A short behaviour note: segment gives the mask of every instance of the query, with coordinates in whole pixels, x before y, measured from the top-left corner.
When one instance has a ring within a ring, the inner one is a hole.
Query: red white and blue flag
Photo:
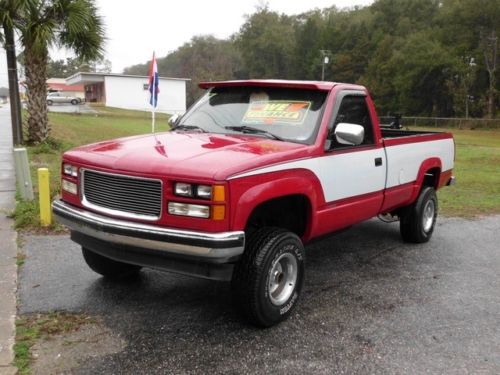
[[[149,91],[151,95],[150,98],[150,104],[154,107],[156,107],[158,102],[158,95],[160,91],[159,88],[159,77],[157,63],[154,52],[150,68],[149,75]]]

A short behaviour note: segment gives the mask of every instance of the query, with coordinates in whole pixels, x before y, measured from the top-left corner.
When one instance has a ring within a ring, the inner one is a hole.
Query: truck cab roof
[[[270,87],[276,87],[293,88],[315,90],[330,91],[335,87],[341,85],[351,89],[366,91],[365,87],[359,85],[349,84],[327,81],[310,81],[288,80],[252,79],[250,80],[239,80],[221,81],[203,82],[199,83],[199,88],[206,89],[216,87],[234,87],[247,86]]]

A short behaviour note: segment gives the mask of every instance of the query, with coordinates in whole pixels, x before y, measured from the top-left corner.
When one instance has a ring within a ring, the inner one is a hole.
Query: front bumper
[[[60,200],[56,200],[51,204],[54,215],[59,222],[69,227],[72,233],[72,239],[83,246],[102,255],[119,261],[212,279],[227,280],[231,277],[233,264],[239,259],[244,250],[245,236],[243,231],[212,233],[173,229],[144,224],[112,218],[90,212],[66,203]]]

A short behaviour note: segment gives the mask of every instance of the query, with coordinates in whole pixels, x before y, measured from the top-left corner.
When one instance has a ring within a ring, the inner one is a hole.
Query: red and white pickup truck
[[[201,83],[207,93],[181,117],[172,121],[171,131],[107,141],[76,148],[64,153],[62,167],[62,198],[53,202],[53,211],[58,220],[70,228],[72,239],[81,245],[85,262],[100,275],[117,278],[135,275],[143,266],[206,278],[231,281],[234,300],[251,322],[261,326],[270,326],[285,319],[296,305],[304,280],[305,243],[314,238],[339,230],[381,214],[388,214],[400,219],[400,231],[404,241],[420,243],[428,241],[434,229],[438,206],[436,190],[453,182],[454,142],[451,134],[397,130],[381,128],[372,100],[366,88],[357,85],[327,82],[260,80]]]

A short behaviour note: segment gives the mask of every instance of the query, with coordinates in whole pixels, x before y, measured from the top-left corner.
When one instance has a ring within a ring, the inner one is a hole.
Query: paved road
[[[289,321],[267,330],[256,329],[245,324],[231,309],[229,285],[146,270],[137,280],[122,284],[107,282],[86,268],[77,247],[66,237],[27,237],[24,247],[27,259],[20,273],[20,313],[64,310],[94,314],[103,317],[106,326],[126,340],[128,345],[122,352],[86,361],[76,372],[81,374],[108,373],[146,374],[151,373],[369,373],[464,373],[499,374],[500,368],[500,216],[474,221],[441,218],[431,243],[409,247],[400,241],[397,224],[386,224],[373,220],[307,247],[307,278],[301,302]]]

